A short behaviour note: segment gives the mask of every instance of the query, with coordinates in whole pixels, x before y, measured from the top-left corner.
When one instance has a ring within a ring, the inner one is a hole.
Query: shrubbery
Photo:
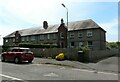
[[[57,45],[49,44],[39,44],[27,43],[19,43],[15,46],[11,46],[3,45],[2,48],[2,52],[9,51],[10,48],[13,47],[20,47],[33,48],[57,48]]]
[[[27,43],[19,43],[19,45],[18,43],[19,47],[23,47],[34,48],[57,48],[57,45],[49,44],[39,44]]]

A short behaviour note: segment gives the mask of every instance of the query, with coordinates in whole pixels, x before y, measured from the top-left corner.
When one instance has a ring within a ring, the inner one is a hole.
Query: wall
[[[79,59],[78,52],[80,50],[73,48],[60,48],[46,49],[42,49],[38,48],[36,49],[32,49],[33,53],[34,51],[35,56],[40,57],[47,57],[45,58],[49,57],[56,58],[54,57],[60,53],[64,53],[66,58],[70,60],[75,60],[75,61],[79,60],[78,57]],[[112,49],[114,50],[98,50],[90,51],[88,57],[90,62],[94,62],[94,61],[98,60],[111,56],[118,54],[118,50],[116,49]]]
[[[90,51],[89,54],[89,61],[93,61],[102,59],[108,57],[116,55],[118,55],[118,49],[113,49],[109,50],[105,49],[107,50],[100,50]]]
[[[33,51],[35,56],[40,57],[47,57],[45,58],[50,57],[55,58],[55,56],[56,56],[60,53],[64,53],[66,58],[72,60],[77,60],[77,56],[78,58],[77,53],[77,52],[79,50],[75,49],[70,48],[72,49],[62,48],[56,48],[48,49],[44,49],[36,48],[38,49],[33,48],[32,51]]]

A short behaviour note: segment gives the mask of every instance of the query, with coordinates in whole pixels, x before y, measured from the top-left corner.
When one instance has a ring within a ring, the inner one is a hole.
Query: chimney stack
[[[43,28],[46,29],[48,28],[48,24],[47,21],[44,21],[43,24]]]

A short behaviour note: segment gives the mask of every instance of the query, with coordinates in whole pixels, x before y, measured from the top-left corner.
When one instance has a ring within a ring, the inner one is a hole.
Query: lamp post
[[[61,4],[65,9],[66,7],[67,13],[66,12],[67,18],[67,36],[66,34],[67,38],[67,42],[66,40],[67,47],[68,49],[68,9],[63,3]]]
[[[66,7],[67,13],[67,29],[68,27],[68,9],[63,3],[61,4],[65,9]]]

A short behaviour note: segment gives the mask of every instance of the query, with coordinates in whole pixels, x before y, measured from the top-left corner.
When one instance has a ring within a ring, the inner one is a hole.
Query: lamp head
[[[62,6],[65,7],[65,6],[62,2]]]

